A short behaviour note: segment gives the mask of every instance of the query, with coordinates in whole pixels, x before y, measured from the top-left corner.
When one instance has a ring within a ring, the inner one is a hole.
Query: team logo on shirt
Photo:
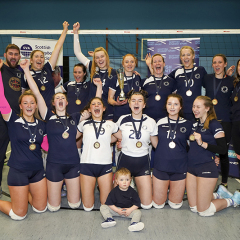
[[[86,83],[83,87],[86,89],[87,87]]]
[[[41,129],[39,129],[39,134],[42,135],[43,135],[43,130]]]
[[[12,90],[16,91],[20,91],[21,89],[21,82],[19,78],[15,77],[11,77],[9,80],[9,85]]]
[[[21,73],[18,73],[16,74],[18,78],[21,78]]]
[[[164,82],[164,86],[168,86],[169,84],[168,80],[167,82]]]
[[[108,124],[107,123],[106,128],[110,128],[112,127]]]
[[[137,81],[135,82],[136,86],[139,86],[139,82]]]
[[[228,87],[227,86],[223,86],[221,89],[221,90],[223,93],[227,93],[228,91]]]
[[[198,72],[196,75],[195,73],[195,78],[198,79],[200,78],[200,74]]]
[[[147,130],[147,126],[145,125],[143,125],[142,128],[143,130]]]
[[[202,127],[201,132],[205,132],[207,130],[203,128]]]
[[[181,127],[180,130],[182,133],[185,133],[187,129],[185,127]]]
[[[73,125],[75,125],[75,121],[74,120],[70,120],[70,123]]]
[[[111,75],[107,78],[112,79],[114,77]]]

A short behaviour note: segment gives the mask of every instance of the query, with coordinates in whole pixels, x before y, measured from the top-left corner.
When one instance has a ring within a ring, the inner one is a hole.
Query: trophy
[[[121,91],[119,95],[119,101],[127,100],[126,99],[125,94],[123,90],[124,88],[124,70],[122,68],[118,68],[120,69],[117,69],[117,74],[119,86]]]

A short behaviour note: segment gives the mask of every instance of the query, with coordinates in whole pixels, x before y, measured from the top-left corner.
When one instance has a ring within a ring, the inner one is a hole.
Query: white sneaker
[[[144,227],[144,223],[140,222],[135,222],[131,223],[131,224],[128,228],[128,230],[132,232],[137,231],[141,231]]]

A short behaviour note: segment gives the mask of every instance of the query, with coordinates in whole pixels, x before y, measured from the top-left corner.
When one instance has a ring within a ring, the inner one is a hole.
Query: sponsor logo
[[[109,169],[105,171],[108,172],[112,171],[112,168]]]
[[[211,172],[202,172],[202,174],[211,174]]]
[[[148,175],[149,174],[149,170],[146,170],[145,173],[145,175]]]
[[[12,90],[16,91],[20,91],[21,89],[21,80],[19,78],[15,77],[11,77],[9,80],[9,85]]]
[[[20,51],[21,55],[22,55],[27,58],[29,58],[32,51],[32,47],[30,45],[26,44],[25,44],[21,46]]]
[[[237,158],[235,151],[231,150],[228,150],[228,157],[233,158]]]

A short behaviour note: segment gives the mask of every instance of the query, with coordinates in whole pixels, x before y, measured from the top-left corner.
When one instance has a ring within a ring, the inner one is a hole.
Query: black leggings
[[[236,121],[232,122],[232,141],[234,150],[236,153],[236,154],[240,155],[240,121]],[[239,163],[239,173],[240,171],[240,161]]]
[[[229,171],[229,163],[228,152],[225,154],[220,154],[221,171],[222,177],[222,183],[227,183],[228,179]],[[231,135],[232,123],[230,122],[221,122],[221,124],[225,133],[225,138],[228,145],[231,139]]]

